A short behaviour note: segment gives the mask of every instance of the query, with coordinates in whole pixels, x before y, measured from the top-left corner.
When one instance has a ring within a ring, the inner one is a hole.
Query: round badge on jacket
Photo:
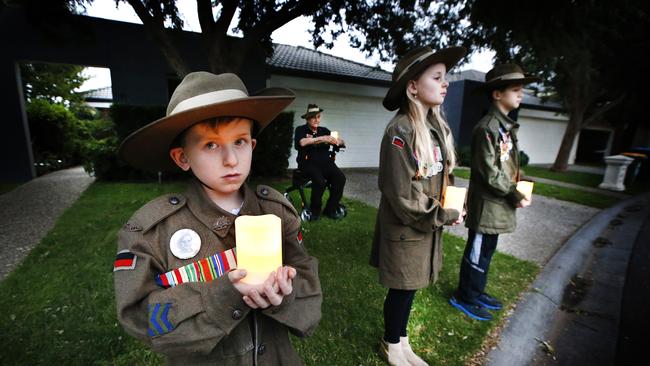
[[[173,234],[170,240],[170,250],[174,256],[180,259],[188,259],[197,255],[201,247],[201,240],[197,232],[190,229],[180,229]]]

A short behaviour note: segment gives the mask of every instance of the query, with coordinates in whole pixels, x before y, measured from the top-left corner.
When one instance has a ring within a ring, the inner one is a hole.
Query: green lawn
[[[620,199],[613,197],[595,193],[544,183],[536,182],[533,193],[544,196],[585,205],[602,209],[610,207],[620,201]],[[525,169],[526,175],[540,177],[545,174],[535,175],[540,170],[552,173],[542,177],[554,180],[555,174],[567,174],[563,176],[564,181],[582,185],[593,184],[594,178],[589,176],[597,176],[593,174],[573,172],[565,173],[557,173],[551,172],[542,168],[535,168],[532,171],[528,165]],[[454,175],[466,179],[470,178],[470,169],[458,169],[454,171]],[[599,181],[596,186],[601,182]]]
[[[522,168],[525,176],[529,176],[549,179],[564,182],[590,187],[597,187],[603,181],[603,174],[598,174],[579,172],[572,171],[558,172],[551,171],[547,168],[531,166],[530,165]]]
[[[0,365],[32,365],[55,364],[78,365],[156,365],[161,359],[125,333],[116,321],[112,274],[112,264],[116,250],[116,235],[119,228],[136,209],[155,196],[169,191],[182,191],[182,184],[170,184],[160,187],[154,184],[94,183],[71,208],[65,212],[48,235],[30,254],[21,266],[0,283]],[[382,332],[382,305],[386,290],[378,285],[376,270],[367,265],[376,209],[356,201],[344,200],[350,212],[344,220],[336,222],[327,219],[303,225],[305,246],[320,260],[320,276],[324,291],[323,319],[314,337],[294,342],[308,365],[383,365],[376,351]],[[456,285],[459,264],[464,244],[462,239],[445,235],[445,265],[439,283],[417,293],[409,329],[413,345],[431,364],[462,365],[478,350],[489,331],[503,321],[503,313],[498,313],[496,321],[487,323],[472,321],[445,303]],[[511,305],[539,271],[536,265],[497,252],[493,263],[488,290]]]

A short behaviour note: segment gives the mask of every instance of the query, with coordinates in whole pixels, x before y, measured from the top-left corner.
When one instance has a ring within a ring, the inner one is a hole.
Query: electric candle
[[[337,131],[331,131],[331,136],[337,139],[339,138],[339,132]]]
[[[264,282],[272,271],[276,271],[278,267],[282,266],[282,248],[281,219],[273,214],[256,216],[239,216],[235,220],[237,267],[247,271],[246,277],[242,279],[242,282],[250,284],[260,284]]]
[[[443,203],[443,208],[448,209],[454,209],[458,211],[462,215],[467,189],[463,187],[447,186],[445,191]]]
[[[520,192],[525,195],[526,198],[530,200],[532,196],[533,187],[534,183],[529,181],[520,181],[517,183],[517,187],[516,189]]]

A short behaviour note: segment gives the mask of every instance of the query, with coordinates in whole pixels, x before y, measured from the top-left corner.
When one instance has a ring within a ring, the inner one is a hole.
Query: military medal
[[[509,154],[513,146],[509,133],[505,131],[501,128],[499,128],[499,132],[503,140],[499,143],[500,147],[500,161],[503,162],[509,160]]]
[[[201,247],[201,240],[198,234],[194,231],[190,229],[180,229],[173,234],[170,240],[170,250],[174,256],[180,259],[188,259],[197,255]]]

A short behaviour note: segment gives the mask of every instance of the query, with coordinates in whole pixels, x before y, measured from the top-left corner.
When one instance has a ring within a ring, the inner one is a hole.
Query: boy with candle
[[[245,185],[250,169],[256,134],[273,120],[295,97],[288,89],[270,88],[250,96],[241,80],[234,74],[215,75],[205,72],[195,72],[187,75],[174,92],[167,109],[167,116],[140,129],[125,139],[119,150],[120,157],[135,167],[155,171],[181,169],[195,176],[185,194],[167,194],[147,203],[130,218],[119,233],[118,252],[114,267],[118,319],[127,332],[141,340],[155,351],[165,354],[168,364],[298,365],[303,363],[289,341],[288,331],[301,336],[311,335],[320,318],[322,297],[315,258],[309,256],[303,246],[298,215],[292,205],[278,192],[262,184],[254,190]],[[247,268],[235,269],[236,263],[234,219],[239,215],[258,215],[273,214],[281,218],[283,266],[271,273],[262,285],[246,284]]]
[[[523,85],[539,81],[537,77],[526,77],[522,69],[516,64],[502,64],[495,67],[487,73],[484,88],[492,100],[492,106],[486,115],[478,122],[473,131],[471,150],[471,174],[468,194],[466,226],[469,230],[467,243],[461,263],[459,284],[455,295],[449,300],[450,304],[472,318],[483,321],[492,319],[492,314],[486,309],[499,310],[503,307],[499,300],[485,293],[488,272],[492,257],[496,248],[499,234],[513,232],[516,224],[515,209],[529,206],[531,201],[516,189],[520,176],[519,171],[519,153],[516,135],[519,125],[509,117],[508,113],[519,107],[523,96]]]

